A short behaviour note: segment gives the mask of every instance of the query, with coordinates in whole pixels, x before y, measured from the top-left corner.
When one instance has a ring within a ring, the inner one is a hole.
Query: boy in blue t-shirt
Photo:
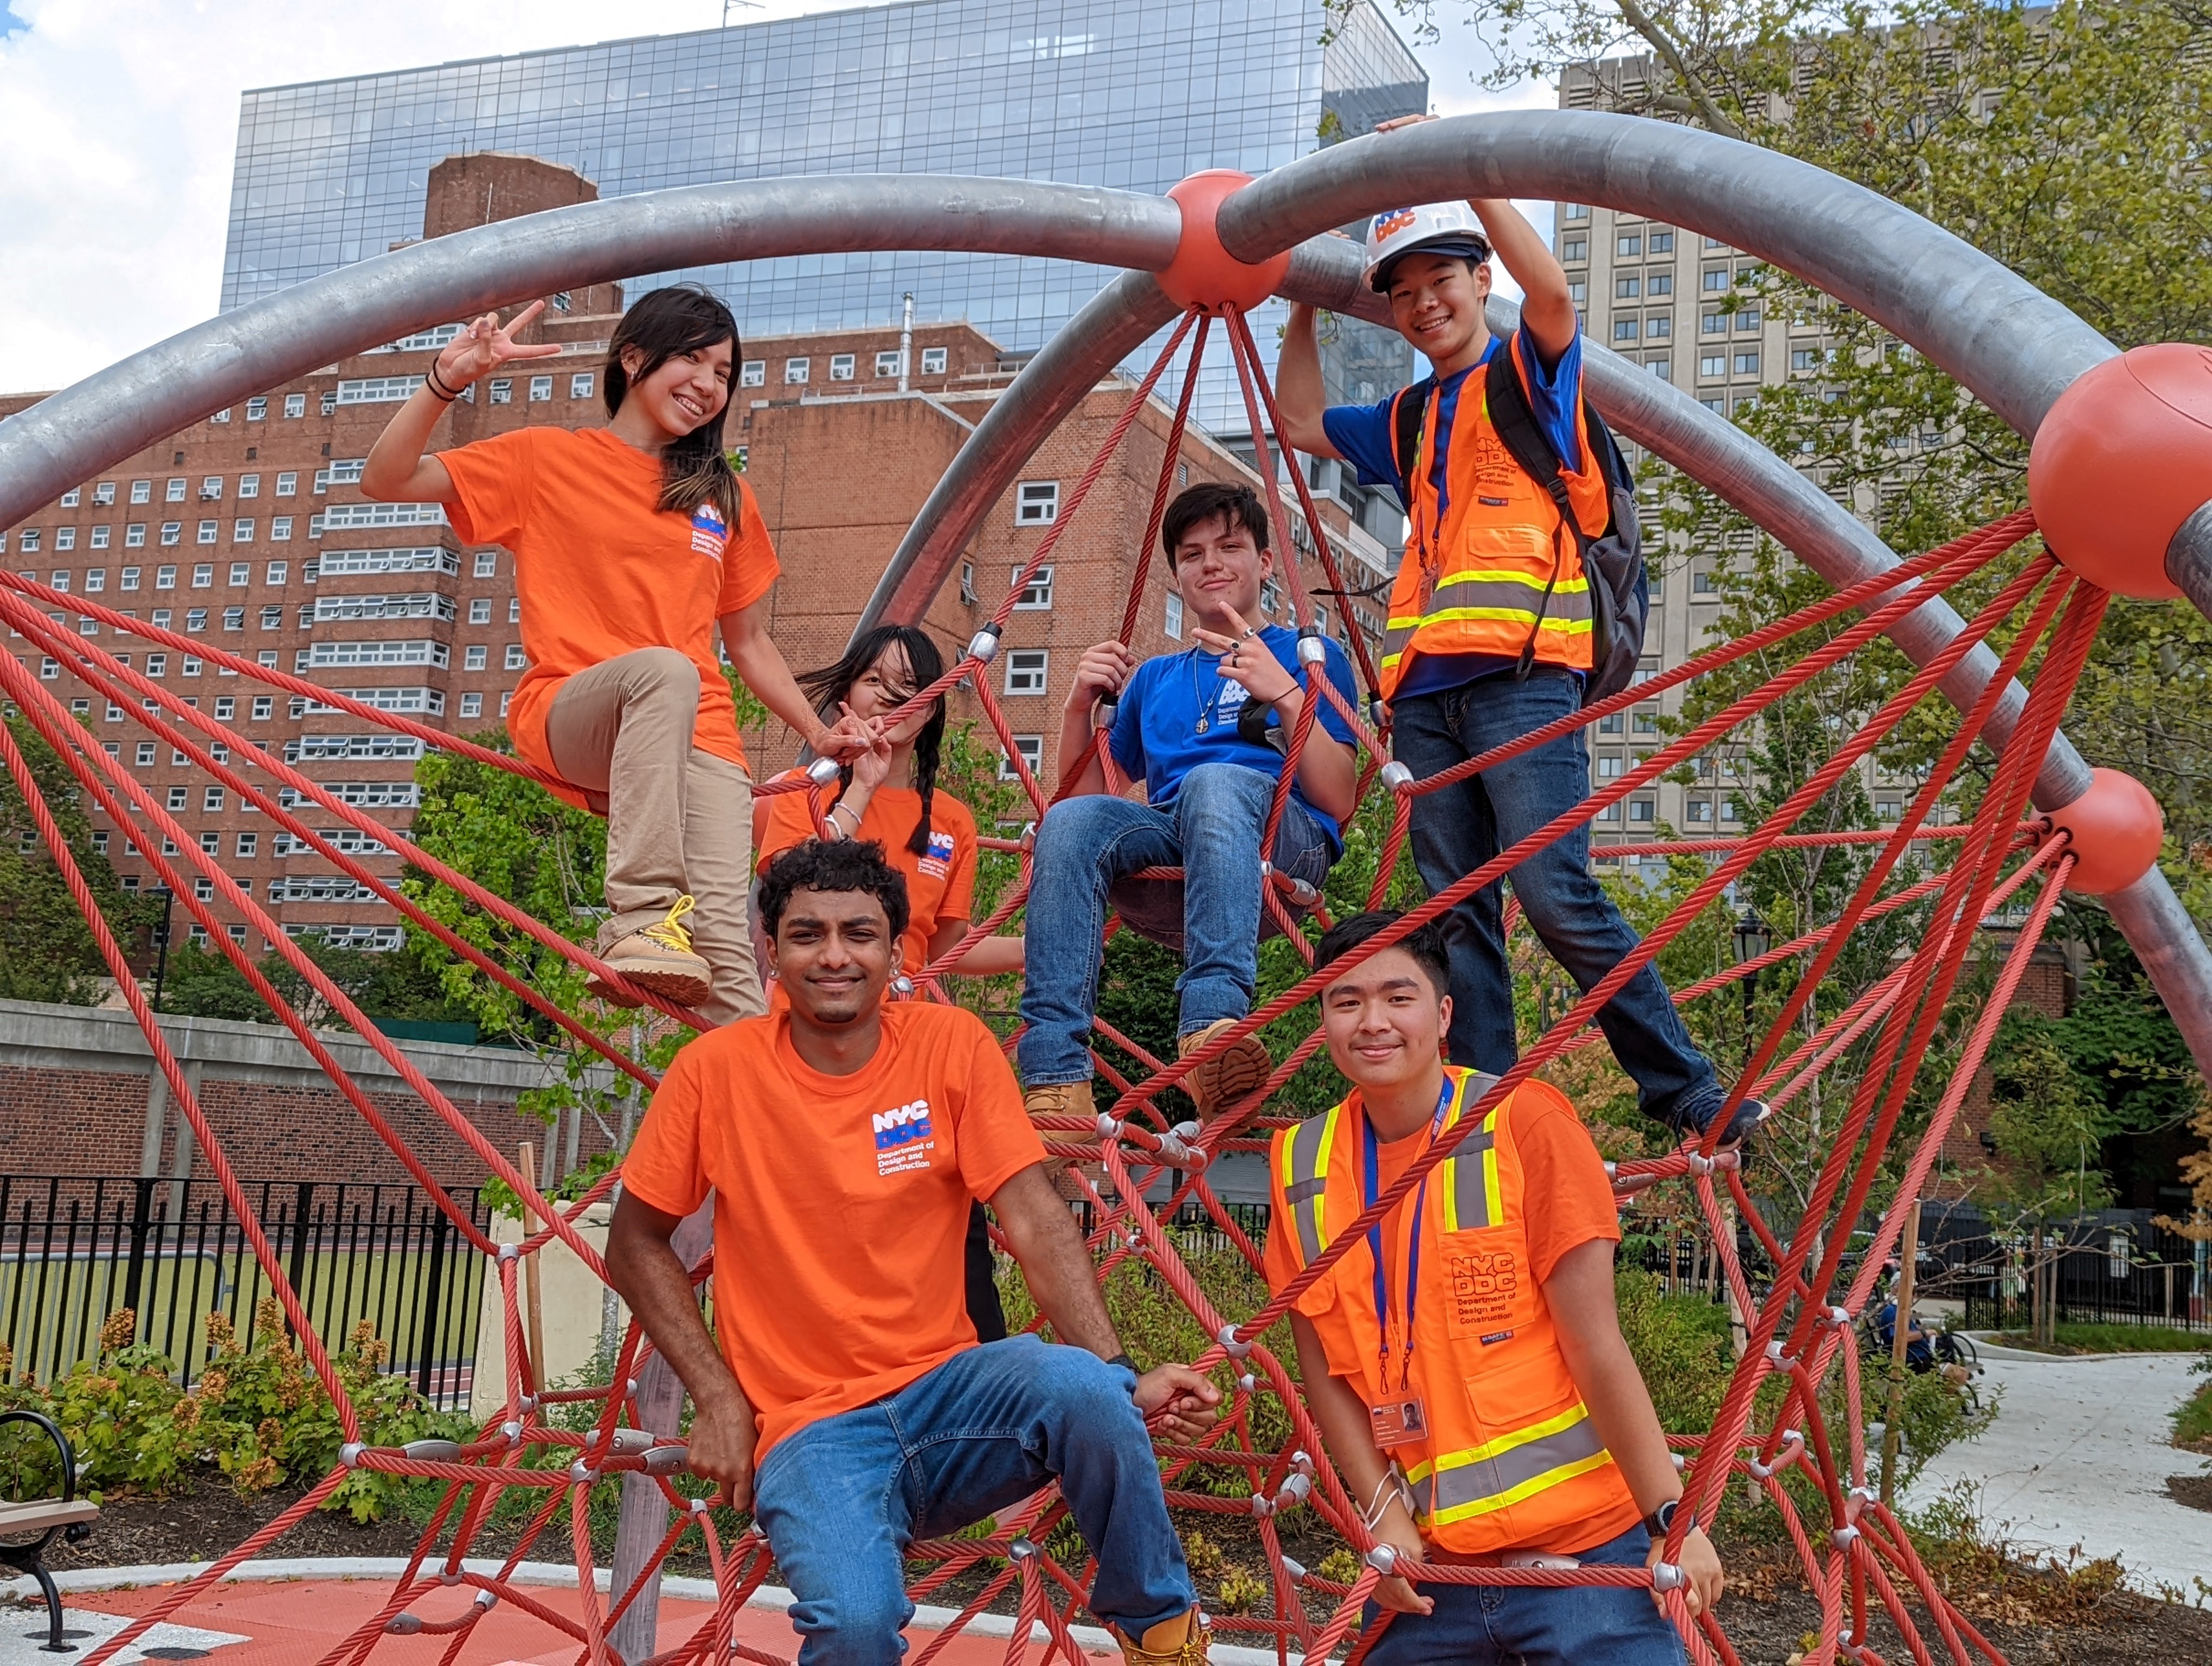
[[[1132,916],[1146,935],[1181,939],[1186,966],[1179,980],[1179,1056],[1188,1056],[1250,1011],[1262,918],[1262,836],[1290,734],[1308,696],[1298,668],[1297,633],[1285,626],[1256,626],[1262,582],[1273,570],[1267,512],[1249,486],[1206,483],[1181,492],[1164,512],[1162,542],[1197,639],[1192,649],[1139,661],[1117,640],[1097,644],[1082,654],[1063,713],[1059,757],[1070,761],[1089,750],[1097,702],[1115,702],[1109,746],[1117,767],[1145,787],[1145,803],[1113,795],[1094,757],[1036,830],[1025,932],[1029,945],[1018,1060],[1032,1116],[1092,1116],[1092,1061],[1088,1050],[1110,891],[1117,882],[1150,866],[1183,868],[1181,917]],[[1342,850],[1340,825],[1356,806],[1357,767],[1351,729],[1326,702],[1318,709],[1269,859],[1277,872],[1317,886]],[[1256,1091],[1273,1067],[1264,1045],[1250,1035],[1194,1068],[1182,1085],[1208,1118]],[[1323,637],[1325,673],[1349,704],[1354,697],[1351,666],[1340,646]]]

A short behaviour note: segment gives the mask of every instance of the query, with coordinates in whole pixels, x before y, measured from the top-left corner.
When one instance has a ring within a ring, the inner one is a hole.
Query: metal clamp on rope
[[[618,1427],[612,1431],[608,1448],[613,1456],[627,1456],[642,1454],[659,1443],[659,1437],[648,1430],[633,1427]]]
[[[519,1243],[503,1244],[498,1247],[496,1261],[502,1264],[518,1261],[521,1253],[521,1247]]]
[[[518,1420],[510,1420],[502,1423],[499,1432],[503,1440],[510,1445],[520,1441],[523,1432],[523,1425]]]
[[[1308,1578],[1308,1571],[1303,1565],[1289,1556],[1285,1555],[1280,1558],[1282,1566],[1288,1578],[1294,1584],[1300,1584]]]
[[[436,1577],[441,1586],[449,1588],[456,1587],[464,1583],[465,1576],[460,1568],[451,1566],[440,1569]]]
[[[1291,1468],[1296,1473],[1310,1480],[1316,1474],[1316,1467],[1311,1456],[1302,1449],[1293,1451],[1291,1461]]]
[[[1409,767],[1399,760],[1392,759],[1383,764],[1378,773],[1379,778],[1384,786],[1394,792],[1402,792],[1411,786],[1414,778]]]
[[[357,1467],[367,1449],[365,1443],[356,1441],[342,1444],[338,1455],[340,1462],[349,1469]]]
[[[1298,634],[1297,657],[1301,666],[1317,666],[1325,664],[1327,657],[1326,639],[1318,629],[1311,626],[1300,628]]]
[[[902,972],[895,976],[890,981],[889,988],[893,999],[902,1000],[910,999],[915,993],[915,986],[913,978]]]
[[[409,1459],[422,1462],[455,1462],[460,1460],[460,1445],[454,1440],[432,1438],[416,1440],[406,1444],[401,1450]]]
[[[518,1409],[526,1416],[537,1410],[539,1403],[538,1396],[533,1394],[525,1394],[520,1398]]]
[[[710,1514],[712,1507],[711,1500],[702,1498],[692,1498],[686,1501],[686,1513],[696,1517],[704,1517]]]
[[[1255,1493],[1250,1496],[1250,1506],[1255,1518],[1264,1519],[1273,1517],[1277,1507],[1275,1500],[1263,1494]]]
[[[1037,1548],[1033,1542],[1024,1536],[1017,1536],[1009,1546],[1008,1557],[1010,1560],[1018,1563],[1026,1560],[1037,1554]]]
[[[678,1473],[683,1469],[688,1457],[688,1446],[680,1444],[656,1446],[648,1450],[643,1456],[643,1471],[648,1474],[661,1475]]]
[[[837,760],[826,757],[817,758],[806,766],[806,777],[817,787],[828,787],[839,781],[842,775],[842,766]]]
[[[1237,1381],[1237,1389],[1247,1395],[1256,1391],[1258,1384],[1256,1377],[1253,1372],[1247,1371],[1239,1376]]]
[[[1777,1338],[1770,1341],[1764,1352],[1764,1357],[1771,1369],[1780,1369],[1786,1361],[1782,1341]]]
[[[1653,1586],[1655,1590],[1663,1593],[1680,1589],[1688,1583],[1680,1566],[1662,1561],[1652,1566]]]
[[[1314,1483],[1310,1475],[1301,1473],[1289,1476],[1275,1495],[1274,1505],[1278,1511],[1290,1509],[1304,1503],[1311,1493]]]
[[[1310,883],[1297,876],[1285,875],[1283,879],[1294,904],[1301,908],[1311,908],[1321,897],[1321,891]]]
[[[1391,1577],[1400,1558],[1400,1553],[1395,1546],[1386,1543],[1378,1543],[1367,1553],[1364,1560],[1384,1577]]]
[[[586,1461],[579,1460],[571,1466],[568,1473],[572,1482],[580,1485],[589,1485],[597,1480],[599,1471]]]
[[[1832,1326],[1838,1329],[1848,1329],[1854,1322],[1854,1316],[1849,1310],[1841,1306],[1830,1306],[1823,1311],[1820,1322]]]
[[[387,1635],[414,1635],[419,1633],[423,1622],[419,1616],[411,1613],[403,1613],[387,1620],[384,1629]]]
[[[1118,708],[1118,698],[1109,696],[1098,699],[1094,708],[1093,726],[1095,729],[1110,729],[1113,726]]]
[[[1692,1175],[1700,1177],[1708,1176],[1714,1172],[1717,1165],[1713,1158],[1700,1152],[1692,1152],[1687,1154],[1686,1162],[1689,1172]]]
[[[1854,1542],[1861,1537],[1859,1530],[1855,1525],[1847,1524],[1833,1530],[1831,1535],[1832,1543],[1838,1552],[1847,1552]]]
[[[1366,702],[1366,709],[1369,721],[1375,728],[1381,729],[1386,725],[1388,714],[1387,704],[1379,695],[1370,695]]]
[[[1238,1340],[1236,1334],[1237,1328],[1233,1322],[1223,1326],[1215,1339],[1231,1357],[1240,1361],[1249,1357],[1253,1343]]]
[[[1685,1455],[1678,1452],[1670,1452],[1668,1456],[1672,1465],[1678,1474],[1686,1473],[1687,1467],[1687,1459]]]
[[[477,1607],[486,1611],[495,1606],[499,1600],[498,1593],[489,1590],[479,1589],[474,1599]]]
[[[994,660],[999,650],[1002,627],[995,623],[985,624],[970,640],[966,649],[967,655],[981,664],[988,665]]]
[[[1096,1127],[1097,1136],[1102,1141],[1111,1141],[1119,1138],[1124,1124],[1108,1112],[1102,1111],[1097,1114]]]

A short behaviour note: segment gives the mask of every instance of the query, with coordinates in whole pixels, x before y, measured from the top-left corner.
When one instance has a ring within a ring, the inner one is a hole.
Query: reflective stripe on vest
[[[1432,1462],[1416,1463],[1407,1473],[1419,1517],[1437,1526],[1468,1519],[1505,1508],[1603,1465],[1612,1460],[1580,1402],[1564,1414],[1497,1438],[1481,1445],[1442,1455]]]
[[[1298,1234],[1301,1266],[1310,1263],[1327,1244],[1323,1227],[1323,1211],[1330,1153],[1341,1104],[1319,1116],[1309,1119],[1293,1128],[1283,1146],[1283,1183],[1285,1196]]]

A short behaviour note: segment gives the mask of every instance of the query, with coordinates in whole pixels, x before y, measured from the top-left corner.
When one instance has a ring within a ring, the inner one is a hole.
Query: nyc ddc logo
[[[879,1177],[930,1167],[934,1145],[930,1103],[924,1097],[871,1116]]]

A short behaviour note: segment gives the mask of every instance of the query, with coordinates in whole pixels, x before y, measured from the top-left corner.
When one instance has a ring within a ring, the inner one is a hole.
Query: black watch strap
[[[1142,1377],[1142,1371],[1132,1357],[1125,1352],[1115,1354],[1106,1360],[1109,1365],[1124,1367],[1133,1376]]]
[[[1671,1530],[1681,1504],[1680,1499],[1667,1500],[1644,1518],[1644,1524],[1649,1535],[1655,1541],[1663,1539]]]

